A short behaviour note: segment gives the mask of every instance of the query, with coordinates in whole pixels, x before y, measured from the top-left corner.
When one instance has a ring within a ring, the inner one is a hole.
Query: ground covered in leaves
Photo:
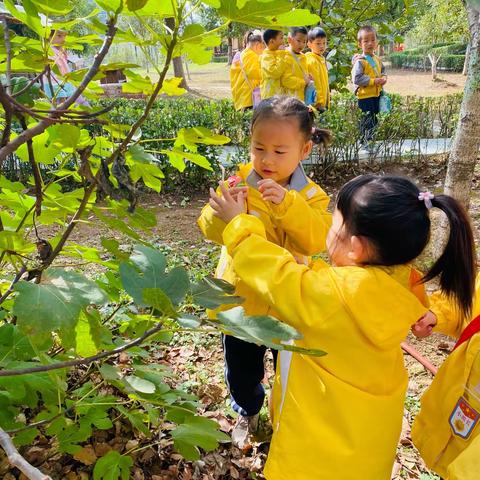
[[[88,443],[74,456],[57,453],[55,446],[40,437],[33,446],[23,447],[22,453],[28,461],[57,479],[79,480],[91,478],[92,465],[108,451],[113,450],[131,455],[135,461],[130,475],[133,480],[199,480],[263,478],[261,473],[267,455],[269,431],[267,409],[261,411],[262,426],[257,445],[250,454],[244,455],[227,443],[221,445],[216,451],[204,454],[198,462],[187,462],[173,450],[172,442],[168,435],[168,423],[149,440],[137,430],[113,418],[114,429],[96,430]],[[223,363],[220,339],[215,335],[186,331],[176,333],[169,345],[159,345],[151,350],[151,363],[165,365],[172,369],[171,384],[196,395],[200,400],[200,410],[206,417],[216,420],[227,435],[234,425],[234,415],[228,404],[228,394],[223,378]],[[206,198],[178,199],[161,196],[144,197],[143,204],[157,212],[158,223],[151,241],[165,252],[171,264],[186,266],[194,277],[213,273],[219,253],[219,247],[202,239],[195,222]],[[412,420],[419,409],[419,399],[431,381],[431,375],[417,362],[406,354],[405,363],[411,376],[405,406],[405,421],[392,479],[433,479],[438,478],[427,471],[411,442],[409,431]],[[426,162],[382,165],[359,165],[333,170],[320,183],[333,198],[340,185],[355,175],[369,171],[408,174],[423,187],[440,193],[445,172],[445,159],[437,158]],[[435,334],[428,339],[420,342],[410,337],[408,341],[436,366],[441,364],[453,346],[453,340]],[[72,239],[83,244],[93,245],[109,232],[91,224],[78,230]],[[0,478],[7,480],[24,477],[10,467],[2,451],[0,451]],[[473,197],[472,214],[476,227],[479,219],[479,201]],[[130,360],[128,352],[124,352],[117,361],[128,366]],[[272,371],[272,361],[268,358],[268,372]],[[265,381],[268,392],[270,379],[267,374]],[[119,236],[120,241],[129,242]],[[78,375],[86,373],[79,370]],[[92,275],[97,273],[93,268]]]

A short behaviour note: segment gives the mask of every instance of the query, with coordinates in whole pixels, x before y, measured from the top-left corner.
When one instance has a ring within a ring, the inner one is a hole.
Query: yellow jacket
[[[362,99],[380,96],[383,88],[382,85],[375,85],[374,80],[377,78],[381,78],[385,71],[384,65],[379,57],[375,55],[371,56],[375,62],[376,68],[374,69],[367,60],[363,57],[356,61],[352,69],[352,81],[356,88],[356,94],[359,99]]]
[[[317,96],[317,101],[316,105],[319,107],[328,108],[330,104],[330,93],[328,71],[325,58],[312,52],[308,52],[305,54],[307,65],[307,72],[313,77]]]
[[[326,210],[329,203],[329,198],[322,189],[308,178],[300,166],[295,170],[290,183],[290,190],[281,204],[275,205],[270,202],[265,202],[256,188],[256,183],[260,178],[250,164],[241,167],[238,173],[245,181],[248,186],[247,205],[248,212],[258,217],[264,225],[269,240],[288,249],[296,258],[298,262],[309,264],[310,260],[309,256],[324,250],[326,237],[331,224],[331,214]],[[236,294],[245,298],[243,306],[247,314],[252,315],[272,314],[272,310],[267,302],[243,282],[239,278],[233,270],[232,261],[224,247],[216,271],[216,276],[236,285]],[[222,234],[227,224],[214,215],[211,206],[205,205],[198,220],[198,224],[204,236],[209,239],[223,245]],[[210,312],[210,316],[214,316],[214,312]]]
[[[264,225],[252,215],[238,215],[228,224],[223,233],[224,242],[233,259],[233,266],[239,277],[267,302],[274,305],[280,319],[298,329],[304,337],[294,343],[299,346],[324,349],[328,354],[322,358],[281,351],[273,392],[274,432],[264,475],[269,480],[389,480],[400,435],[407,378],[400,345],[413,325],[427,310],[410,290],[411,268],[407,266],[383,267],[330,267],[318,260],[312,268],[298,264],[288,251],[268,241]]]
[[[261,81],[260,58],[258,54],[250,48],[245,48],[240,55],[240,61],[233,62],[230,69],[230,79],[232,95],[235,109],[239,110],[253,105],[252,96],[253,89],[259,86]]]
[[[285,50],[285,62],[286,64],[285,69],[281,78],[281,84],[285,95],[292,96],[297,98],[303,102],[305,98],[305,89],[306,85],[305,78],[308,74],[307,61],[306,57],[303,53],[297,54],[294,53],[290,50]]]
[[[286,54],[286,50],[269,50],[267,47],[260,56],[261,72],[261,81],[260,85],[261,89],[261,98],[264,99],[269,98],[275,95],[279,95],[284,93],[280,80],[286,67],[285,58]]]
[[[480,335],[477,333],[451,353],[441,367],[421,400],[421,409],[414,422],[412,429],[412,437],[427,466],[447,480],[478,480],[480,475]],[[450,301],[439,293],[431,296],[431,310],[436,314],[438,321],[436,330],[458,338],[466,325]],[[480,278],[477,276],[476,297],[472,313],[472,319],[480,315]],[[476,412],[465,423],[465,417],[461,414],[469,407],[471,412]]]

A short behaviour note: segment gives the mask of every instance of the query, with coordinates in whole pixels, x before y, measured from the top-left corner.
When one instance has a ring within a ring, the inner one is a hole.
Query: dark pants
[[[228,335],[222,335],[225,363],[225,377],[231,396],[233,410],[239,414],[251,416],[259,413],[263,405],[265,393],[261,382],[265,376],[264,361],[266,347],[247,342]],[[277,350],[272,350],[275,366],[277,355]]]
[[[362,112],[362,117],[360,122],[360,126],[361,138],[362,143],[372,140],[374,131],[378,121],[377,117],[379,113],[380,97],[371,97],[364,99],[358,99],[358,105]]]

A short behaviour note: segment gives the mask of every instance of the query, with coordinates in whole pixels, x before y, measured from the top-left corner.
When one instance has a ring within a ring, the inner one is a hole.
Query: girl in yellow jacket
[[[331,215],[326,211],[330,199],[323,190],[306,176],[300,163],[309,153],[313,144],[327,141],[329,132],[313,127],[313,115],[303,103],[294,98],[274,97],[262,101],[254,111],[251,130],[251,163],[240,168],[238,175],[245,187],[231,188],[230,193],[246,192],[246,210],[263,224],[269,240],[291,252],[299,263],[306,264],[310,262],[309,256],[325,249],[326,236],[331,223]],[[264,401],[264,391],[261,383],[264,376],[264,361],[265,347],[248,343],[230,336],[224,336],[224,347],[226,378],[232,398],[232,407],[240,416],[232,434],[233,444],[242,449],[248,449],[250,445],[250,435],[255,431],[259,413]],[[225,249],[223,249],[215,276],[236,285],[236,294],[245,298],[243,306],[248,315],[266,315],[274,312],[269,303],[238,277],[233,268],[232,259]],[[215,216],[211,206],[207,205],[202,211],[198,223],[205,237],[223,245],[222,235],[227,223]]]
[[[228,223],[222,235],[237,274],[247,285],[275,308],[281,320],[297,328],[304,335],[297,345],[309,348],[321,348],[328,353],[322,358],[281,351],[273,393],[274,431],[264,474],[268,480],[364,480],[389,480],[401,429],[407,377],[400,345],[413,325],[427,310],[409,288],[410,269],[407,264],[416,258],[427,244],[430,233],[429,207],[440,208],[449,219],[450,231],[444,252],[423,279],[439,276],[443,291],[454,299],[460,311],[466,314],[471,308],[474,279],[474,258],[473,235],[465,212],[453,198],[443,195],[435,196],[421,191],[409,180],[401,177],[365,175],[351,180],[339,192],[326,244],[333,267],[320,262],[312,267],[298,264],[288,251],[268,241],[263,224],[255,216],[245,214],[242,193],[235,199],[224,188],[222,197],[212,193],[211,203],[219,218]]]
[[[451,299],[437,292],[431,296],[431,311],[412,328],[414,334],[421,338],[428,336],[434,330],[458,338],[457,345],[441,367],[421,400],[421,409],[414,422],[412,429],[412,437],[427,466],[447,480],[477,480],[480,476],[480,288],[480,277],[477,277],[475,301],[469,319],[474,319],[467,323]]]
[[[254,92],[258,91],[258,99],[260,96],[259,88],[261,79],[260,60],[260,56],[264,48],[261,32],[247,32],[245,38],[247,47],[239,54],[237,59],[233,61],[230,70],[230,79],[232,95],[235,109],[239,110],[253,107],[253,96]]]

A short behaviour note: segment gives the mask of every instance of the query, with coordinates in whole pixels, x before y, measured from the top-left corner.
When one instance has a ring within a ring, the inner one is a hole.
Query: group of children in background
[[[413,426],[412,437],[428,467],[449,480],[479,479],[480,447],[480,280],[475,284],[475,248],[470,221],[462,206],[452,197],[421,191],[410,179],[396,176],[362,175],[346,183],[338,193],[332,215],[327,210],[329,196],[305,174],[301,164],[316,143],[326,149],[331,139],[329,131],[315,127],[315,113],[302,101],[301,93],[309,78],[306,73],[302,84],[283,79],[285,72],[298,79],[298,71],[308,72],[307,57],[301,54],[308,34],[297,28],[289,35],[290,51],[282,51],[283,35],[264,32],[267,48],[260,59],[260,73],[257,77],[264,97],[254,109],[251,126],[250,163],[242,166],[230,182],[222,181],[202,211],[198,224],[205,237],[223,246],[215,276],[234,284],[247,315],[271,315],[296,328],[303,335],[293,345],[328,352],[321,357],[281,350],[277,358],[270,410],[273,434],[264,474],[268,480],[390,480],[401,430],[408,379],[400,346],[410,330],[421,339],[437,331],[460,337],[455,350],[441,368],[423,398],[421,410]],[[265,347],[223,335],[225,375],[237,421],[232,433],[232,444],[245,451],[251,447],[264,399],[263,379]],[[374,55],[376,36],[369,26],[358,34],[363,53],[352,66],[360,108],[376,109],[375,98],[385,82],[381,63]],[[449,221],[449,234],[441,254],[424,276],[411,265],[428,244],[431,233],[430,209],[440,209]],[[422,283],[438,278],[440,290],[428,299]],[[326,48],[314,28],[308,38],[310,48]],[[238,59],[243,68],[255,57],[245,50]],[[327,251],[330,263],[311,257]],[[323,100],[328,107],[329,95]]]
[[[255,108],[259,101],[277,95],[293,96],[322,112],[329,108],[331,100],[327,62],[324,56],[328,46],[326,33],[320,26],[308,30],[304,27],[295,27],[290,29],[287,39],[289,46],[285,48],[283,31],[268,29],[263,32],[257,31],[247,32],[244,39],[245,48],[234,56],[230,70],[230,80],[234,106],[237,110]],[[384,65],[379,57],[374,54],[379,44],[374,27],[364,26],[359,31],[357,36],[358,46],[363,51],[352,58],[352,81],[358,101],[358,105],[363,113],[360,127],[362,134],[362,143],[366,144],[371,140],[377,121],[377,117],[380,110],[380,100],[383,94],[383,87],[387,81]],[[303,54],[306,47],[310,50]]]

